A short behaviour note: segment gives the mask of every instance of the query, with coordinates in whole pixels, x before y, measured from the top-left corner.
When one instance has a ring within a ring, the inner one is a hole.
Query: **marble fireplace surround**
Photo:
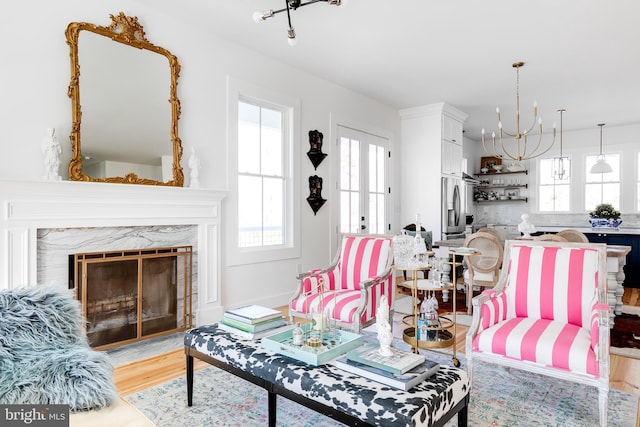
[[[195,308],[195,324],[211,323],[221,318],[223,312],[220,300],[220,248],[221,204],[227,192],[216,190],[158,186],[62,181],[29,182],[25,181],[0,181],[0,202],[2,211],[0,215],[0,289],[37,285],[43,281],[58,284],[61,274],[46,274],[43,269],[48,265],[55,269],[50,260],[49,245],[55,252],[56,240],[41,241],[42,236],[54,231],[69,230],[59,235],[85,236],[75,239],[74,252],[84,252],[96,245],[95,241],[115,227],[120,230],[134,230],[152,245],[157,232],[172,234],[172,243],[192,245],[195,254],[193,287],[198,296]],[[179,241],[180,232],[186,237],[186,241]],[[66,280],[59,286],[67,288]],[[83,244],[87,236],[92,239]]]

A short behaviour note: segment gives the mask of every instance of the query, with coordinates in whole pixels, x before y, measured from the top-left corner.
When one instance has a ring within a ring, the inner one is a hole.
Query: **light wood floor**
[[[158,356],[117,367],[114,376],[116,385],[121,395],[127,395],[181,376],[185,375],[185,357],[183,349],[179,349]],[[611,354],[610,369],[610,388],[635,394],[640,396],[640,360]],[[624,304],[640,306],[640,289],[625,289],[623,300]],[[468,327],[458,326],[457,348],[460,353],[464,353],[464,339]],[[211,365],[196,359],[194,368],[197,370]],[[636,427],[640,427],[640,411],[636,423]],[[287,307],[279,307],[286,314]]]

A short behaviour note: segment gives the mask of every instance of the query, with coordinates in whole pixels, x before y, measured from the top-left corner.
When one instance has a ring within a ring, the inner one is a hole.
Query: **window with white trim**
[[[287,193],[289,174],[287,169],[288,147],[288,119],[287,109],[254,100],[241,99],[238,103],[238,247],[243,248],[282,245],[286,242],[287,225],[286,199],[291,196]]]
[[[620,209],[620,191],[621,187],[620,182],[620,154],[606,154],[606,162],[611,166],[613,171],[609,173],[596,174],[590,173],[591,167],[597,162],[598,155],[587,155],[585,161],[585,210],[590,211],[594,209],[598,205],[602,203],[608,203],[613,205],[616,209]]]
[[[570,176],[560,180],[556,179],[554,172],[554,159],[540,159],[538,165],[539,175],[538,198],[539,211],[544,212],[570,212],[571,180]]]
[[[225,204],[226,264],[230,266],[243,265],[300,258],[300,204],[293,199],[300,193],[300,173],[297,162],[299,146],[297,139],[300,133],[299,117],[300,98],[229,76],[227,89],[228,141],[228,181],[229,193]],[[210,229],[209,233],[215,233],[216,229]]]

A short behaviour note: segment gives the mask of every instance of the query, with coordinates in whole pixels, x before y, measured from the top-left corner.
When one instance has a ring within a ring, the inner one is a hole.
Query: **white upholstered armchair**
[[[600,426],[606,426],[609,383],[609,333],[606,285],[606,246],[601,244],[537,241],[506,241],[503,266],[497,285],[473,299],[473,318],[466,340],[466,352],[469,375],[473,381],[474,360],[482,360],[597,387],[599,391]]]
[[[329,268],[312,270],[298,275],[299,286],[290,301],[289,308],[291,316],[305,317],[314,312],[322,312],[340,327],[346,327],[356,332],[375,322],[377,309],[381,295],[386,295],[390,308],[390,316],[393,316],[394,287],[392,280],[391,268],[393,263],[392,236],[357,234],[346,234],[342,236],[340,249]]]

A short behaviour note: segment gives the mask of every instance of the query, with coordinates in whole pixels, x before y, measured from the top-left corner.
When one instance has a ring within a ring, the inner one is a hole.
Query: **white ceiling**
[[[640,123],[640,23],[640,2],[636,0],[487,0],[347,0],[346,6],[339,8],[322,2],[300,8],[291,14],[298,37],[297,47],[290,47],[286,41],[287,28],[286,13],[279,14],[259,25],[252,20],[253,11],[284,8],[285,0],[190,0],[171,4],[171,13],[187,17],[223,37],[400,109],[444,101],[469,114],[465,127],[466,137],[479,141],[481,128],[496,130],[495,107],[500,105],[506,130],[515,127],[515,72],[512,63],[518,61],[527,63],[520,71],[521,108],[523,125],[530,123],[532,103],[537,101],[545,125],[549,128],[553,122],[559,122],[558,108],[565,108],[564,130],[592,128],[597,135],[596,123],[605,122],[608,126]]]

